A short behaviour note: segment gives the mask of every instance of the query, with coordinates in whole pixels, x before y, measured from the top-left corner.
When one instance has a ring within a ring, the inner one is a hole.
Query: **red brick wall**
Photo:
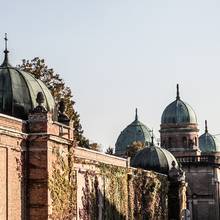
[[[52,151],[57,149],[66,152],[68,151],[68,147],[72,145],[73,134],[73,130],[69,127],[58,123],[54,123],[50,113],[37,113],[35,114],[31,114],[29,118],[29,128],[30,130],[28,142],[29,141],[28,155],[29,153],[29,170],[28,175],[29,183],[28,192],[29,198],[28,203],[29,207],[28,212],[29,217],[31,220],[40,219],[42,220],[47,219],[52,210],[49,189],[49,180],[52,174],[52,165],[55,160],[54,155]]]
[[[51,174],[53,158],[52,149],[54,148],[67,150],[69,146],[73,144],[73,130],[69,127],[52,121],[52,116],[50,113],[46,114],[35,114],[30,114],[29,123],[6,115],[0,114],[0,172],[1,176],[0,181],[0,219],[17,220],[27,218],[32,220],[37,219],[48,219],[48,212],[51,208],[51,202],[48,187],[48,181]],[[29,130],[30,134],[26,134],[27,130]]]
[[[24,149],[26,137],[25,130],[26,125],[24,121],[15,119],[11,117],[4,115],[0,114],[0,172],[1,176],[0,181],[0,219],[8,219],[13,220],[22,219],[24,216],[24,197],[23,170],[23,166],[22,149]]]

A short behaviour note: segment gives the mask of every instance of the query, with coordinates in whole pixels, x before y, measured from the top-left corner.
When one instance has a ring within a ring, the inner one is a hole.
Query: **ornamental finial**
[[[7,46],[8,46],[7,43],[8,42],[7,33],[5,33],[5,38],[4,36],[5,44],[5,50],[4,51],[5,55],[4,60],[1,66],[10,66],[9,62],[8,61],[8,54],[9,52]]]
[[[139,120],[138,119],[138,109],[136,107],[135,112],[135,121]]]
[[[177,84],[177,94],[176,99],[179,100],[180,99],[179,90],[179,84]]]
[[[58,114],[58,122],[68,125],[69,125],[70,121],[69,117],[65,114],[65,104],[64,99],[61,99],[59,103]]]
[[[205,120],[205,133],[209,133],[208,132],[207,120]]]
[[[38,92],[37,94],[36,101],[38,105],[38,106],[35,107],[32,111],[32,113],[47,113],[47,109],[43,106],[44,100],[45,102],[44,96],[42,92]]]
[[[42,105],[44,102],[44,96],[42,92],[38,92],[37,95],[36,101],[40,107],[41,105],[42,107]]]
[[[176,165],[176,162],[173,160],[171,164],[174,169]]]
[[[152,133],[151,138],[151,146],[154,146],[154,132],[152,128],[151,133]]]
[[[5,44],[5,48],[4,52],[6,53],[10,52],[7,50],[7,41],[8,43],[7,33],[5,33],[5,38],[4,36]]]

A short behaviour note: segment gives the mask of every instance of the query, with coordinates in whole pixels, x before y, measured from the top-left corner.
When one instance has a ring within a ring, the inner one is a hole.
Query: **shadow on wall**
[[[100,191],[99,186],[99,181],[97,176],[94,176],[92,183],[89,179],[88,173],[85,173],[85,185],[82,189],[83,193],[82,200],[82,207],[79,211],[79,215],[80,219],[87,220],[96,220],[100,219],[105,220],[122,220],[126,219],[125,213],[123,214],[118,211],[115,205],[106,198],[105,189],[103,193]]]
[[[103,177],[101,179],[94,173],[85,172],[84,175],[85,180],[85,184],[82,190],[83,194],[81,198],[82,206],[79,210],[79,218],[83,220],[123,220],[127,219],[132,220],[167,220],[167,201],[165,185],[162,186],[161,182],[154,180],[157,178],[152,178],[144,176],[141,182],[139,178],[132,176],[128,177],[120,178],[120,181],[114,181],[117,177],[111,180],[109,178]]]
[[[83,207],[79,212],[80,219],[87,220],[96,220],[100,219],[105,220],[124,220],[126,219],[126,215],[119,212],[114,204],[112,204],[99,190],[98,192],[98,199],[92,196],[89,199],[87,196],[83,198]],[[100,202],[101,200],[102,204],[100,206]]]

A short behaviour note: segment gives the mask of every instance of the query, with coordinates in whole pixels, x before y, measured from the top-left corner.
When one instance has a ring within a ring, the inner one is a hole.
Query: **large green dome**
[[[153,144],[149,147],[146,147],[137,153],[132,161],[131,166],[136,168],[140,168],[148,170],[152,170],[160,173],[167,174],[168,174],[170,169],[174,166],[171,165],[174,160],[175,164],[178,164],[174,156],[168,151],[163,148],[155,146]]]
[[[205,132],[205,133],[200,136],[199,139],[199,145],[200,149],[203,153],[214,152],[220,152],[220,141],[214,136],[209,133],[207,127],[207,123],[206,121]]]
[[[182,123],[197,123],[197,118],[195,113],[191,106],[181,100],[179,96],[179,88],[177,84],[177,97],[175,101],[174,101],[166,107],[162,115],[161,122],[161,124],[173,123],[177,124]]]
[[[12,116],[22,119],[26,120],[28,116],[29,111],[33,110],[37,105],[36,99],[38,92],[42,92],[45,101],[44,104],[45,108],[49,111],[53,111],[55,105],[54,100],[49,90],[43,82],[37,79],[32,75],[26,72],[22,71],[17,68],[11,66],[8,61],[8,52],[6,47],[5,54],[5,58],[0,68],[0,113],[6,114]]]
[[[129,146],[135,142],[140,142],[144,145],[148,146],[151,141],[151,133],[150,129],[138,120],[137,111],[136,109],[136,115],[135,120],[124,129],[119,136],[115,145],[115,154],[118,155],[124,155],[126,152]]]

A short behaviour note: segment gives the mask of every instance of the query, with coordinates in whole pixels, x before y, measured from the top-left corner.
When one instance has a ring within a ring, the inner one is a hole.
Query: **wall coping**
[[[53,124],[60,126],[58,127],[63,127],[69,129],[74,129],[72,127],[67,125],[54,120],[52,123]]]
[[[115,159],[116,159],[126,162],[127,160],[127,159],[112,155],[111,155],[101,152],[93,150],[80,147],[76,147],[76,149],[78,149],[82,151],[91,152],[91,153],[100,155]]]
[[[112,160],[111,163],[109,164],[121,167],[128,167],[133,170],[137,170],[139,168],[132,167],[130,166],[129,161],[128,159],[123,158],[111,155],[105,154],[105,153],[92,150],[79,147],[74,148],[79,151],[81,151],[93,154],[94,158],[93,159],[97,161],[99,161],[95,156],[95,155],[99,154],[97,155],[103,156],[107,159],[111,159],[116,160],[122,163],[123,164],[114,164],[114,163]],[[160,173],[155,171],[150,170],[140,169],[147,173],[152,172],[157,175],[165,177],[168,177],[168,175]],[[106,164],[108,164],[110,163],[106,160],[107,161],[100,161],[102,162]],[[76,154],[75,153],[75,157],[79,157],[80,159],[80,155]],[[90,158],[82,158],[84,159],[93,160]]]
[[[15,117],[4,114],[0,113],[0,117],[1,117],[13,120],[19,122],[23,123],[24,124],[28,123],[24,120],[20,119],[19,119]]]

